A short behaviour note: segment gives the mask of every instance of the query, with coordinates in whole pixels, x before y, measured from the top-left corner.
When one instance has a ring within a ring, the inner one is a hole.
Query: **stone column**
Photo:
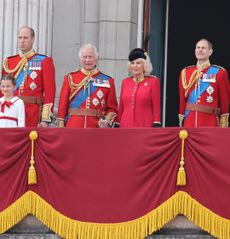
[[[56,78],[57,92],[56,96],[57,100],[55,105],[57,106],[61,87],[63,81],[64,75],[79,68],[79,63],[78,52],[81,44],[82,32],[82,20],[84,15],[83,6],[84,0],[70,0],[66,1],[60,0],[54,0],[53,17],[53,26],[52,49],[53,57],[55,65],[56,71]]]

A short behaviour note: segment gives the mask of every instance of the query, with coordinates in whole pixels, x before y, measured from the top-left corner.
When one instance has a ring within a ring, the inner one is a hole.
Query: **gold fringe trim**
[[[57,211],[50,205],[33,191],[28,191],[19,198],[16,202],[0,213],[0,233],[3,233],[16,224],[28,214],[32,214],[57,234],[66,239],[116,239],[142,239],[163,227],[167,223],[179,214],[183,214],[191,221],[215,237],[222,239],[230,239],[230,220],[228,220],[219,216],[203,206],[184,191],[179,191],[158,207],[142,217],[134,220],[120,223],[114,223],[106,224],[83,222],[68,218]]]

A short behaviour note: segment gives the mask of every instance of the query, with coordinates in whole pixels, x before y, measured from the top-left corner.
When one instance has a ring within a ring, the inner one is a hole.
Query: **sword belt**
[[[218,108],[216,108],[209,106],[194,104],[187,103],[186,106],[186,110],[201,112],[210,114],[219,115],[220,113],[220,109]]]
[[[104,116],[105,116],[105,112],[98,110],[92,109],[88,109],[74,108],[70,108],[68,112],[68,115],[71,116],[75,115],[76,116],[91,116],[95,117],[100,118]]]

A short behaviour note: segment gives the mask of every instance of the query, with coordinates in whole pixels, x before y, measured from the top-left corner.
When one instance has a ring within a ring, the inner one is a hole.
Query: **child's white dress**
[[[6,101],[4,97],[1,97],[0,100],[0,126],[1,128],[10,127],[25,127],[25,109],[23,100],[15,96],[10,101]]]

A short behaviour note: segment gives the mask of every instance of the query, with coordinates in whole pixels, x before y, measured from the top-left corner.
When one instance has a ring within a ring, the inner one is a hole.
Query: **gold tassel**
[[[28,184],[31,185],[37,184],[37,177],[35,168],[32,164],[29,169],[28,176]]]
[[[180,166],[177,176],[177,185],[180,186],[185,186],[186,184],[186,174],[184,166],[185,162],[184,161],[184,142],[185,140],[188,136],[188,132],[186,130],[182,130],[179,132],[179,136],[182,141],[181,150],[181,155]]]
[[[37,177],[36,170],[34,166],[35,163],[34,158],[34,141],[37,139],[38,135],[37,131],[31,131],[29,135],[29,137],[31,141],[31,157],[29,170],[28,175],[28,184],[31,185],[37,184]]]
[[[177,175],[177,185],[180,186],[185,186],[186,184],[186,175],[184,167],[180,167]]]

